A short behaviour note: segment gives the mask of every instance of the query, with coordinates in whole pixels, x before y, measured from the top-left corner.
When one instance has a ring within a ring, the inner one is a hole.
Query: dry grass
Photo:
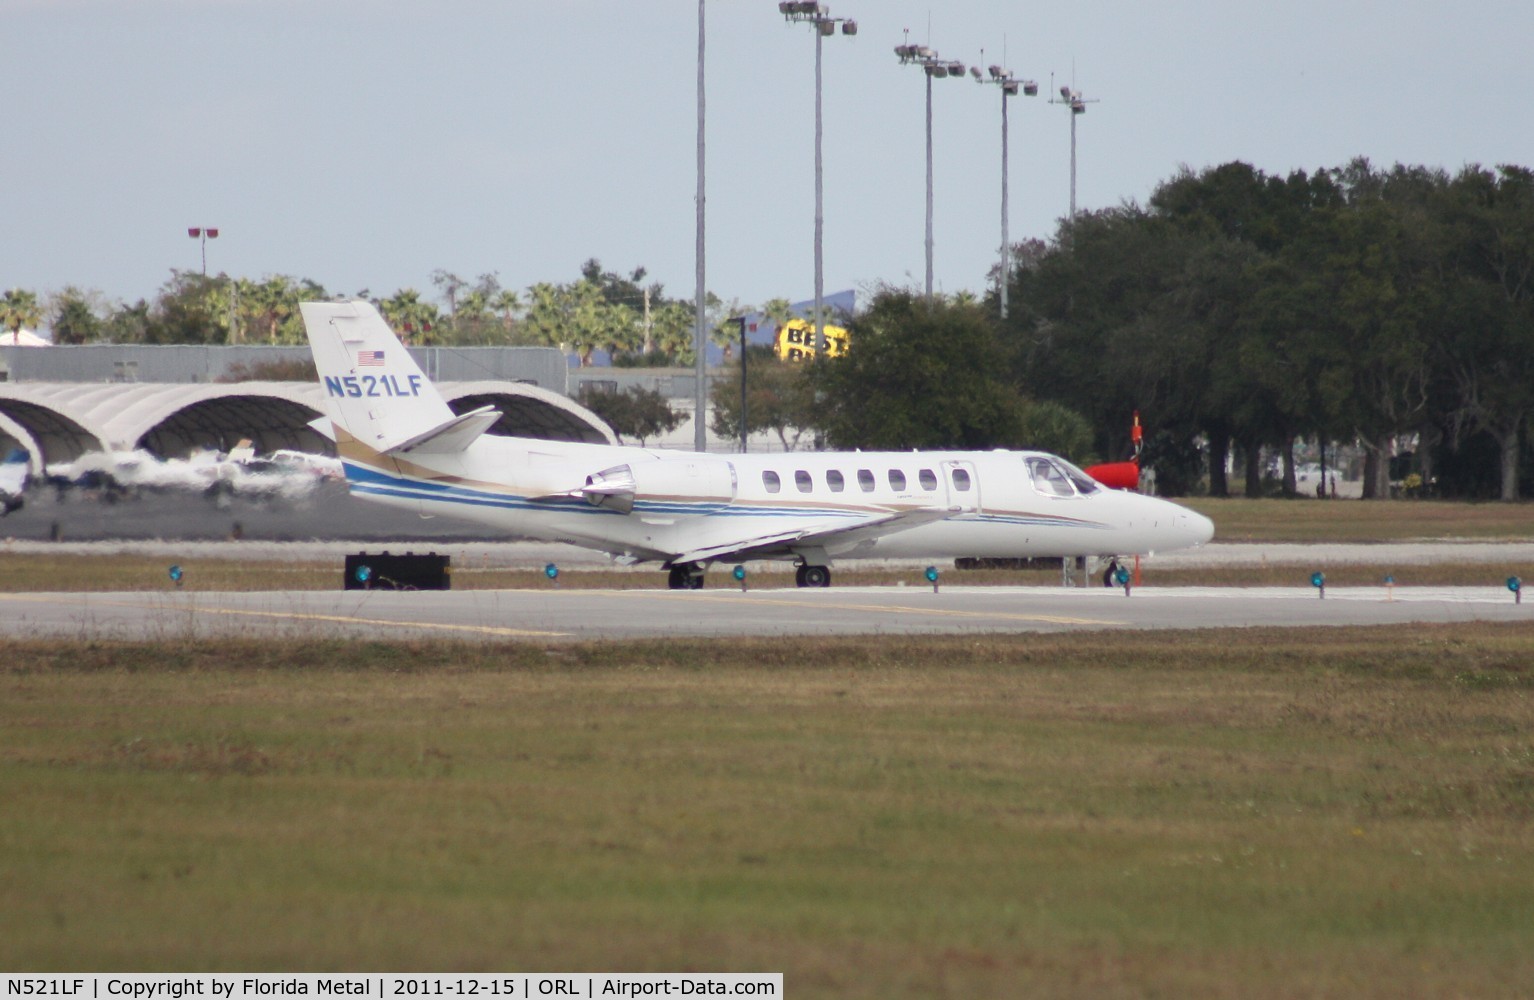
[[[781,969],[794,996],[1519,996],[1534,976],[1534,626],[1467,626],[1091,636],[970,637],[496,646],[426,642],[0,643],[0,969]]]

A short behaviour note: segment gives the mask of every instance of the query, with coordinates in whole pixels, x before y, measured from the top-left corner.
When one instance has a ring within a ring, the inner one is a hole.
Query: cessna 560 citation
[[[471,519],[514,536],[570,543],[607,552],[621,563],[658,561],[675,589],[699,589],[709,564],[760,559],[795,560],[799,587],[829,587],[833,558],[901,558],[1125,556],[1205,544],[1213,535],[1211,520],[1164,500],[1105,487],[1059,457],[1039,452],[840,452],[713,455],[487,435],[501,413],[488,406],[456,416],[370,303],[360,301],[300,305],[326,400],[333,436],[352,494],[422,513]]]

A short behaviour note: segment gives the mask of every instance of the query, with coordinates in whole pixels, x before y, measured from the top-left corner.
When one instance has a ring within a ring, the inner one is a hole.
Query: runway
[[[682,637],[912,635],[1250,627],[1291,627],[1534,620],[1534,607],[1515,604],[1512,593],[1492,587],[1428,588],[1327,588],[1324,600],[1309,588],[1140,588],[1127,597],[1120,590],[1022,587],[912,587],[674,591],[664,590],[560,590],[552,587],[536,590],[433,592],[318,591],[237,593],[207,592],[0,594],[0,634],[13,637],[70,637],[84,639],[163,640],[197,637],[349,637],[375,639],[435,637],[469,640],[558,642]]]

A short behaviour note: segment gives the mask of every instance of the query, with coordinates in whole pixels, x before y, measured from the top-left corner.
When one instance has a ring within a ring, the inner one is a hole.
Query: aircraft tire
[[[829,587],[831,582],[831,573],[829,567],[817,565],[807,565],[799,567],[796,573],[796,581],[800,587],[821,588]]]

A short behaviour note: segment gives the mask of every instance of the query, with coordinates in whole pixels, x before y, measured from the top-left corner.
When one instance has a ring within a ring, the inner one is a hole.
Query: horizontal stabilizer
[[[502,413],[488,405],[452,419],[437,427],[416,436],[388,450],[393,453],[447,454],[463,451],[499,420]]]
[[[308,423],[308,427],[326,439],[332,442],[336,442],[336,436],[333,422],[329,416],[321,416]]]

